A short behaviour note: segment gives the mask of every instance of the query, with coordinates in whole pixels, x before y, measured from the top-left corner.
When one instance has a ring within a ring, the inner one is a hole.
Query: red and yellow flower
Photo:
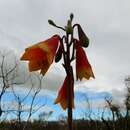
[[[30,72],[33,71],[41,70],[41,72],[44,76],[45,74],[49,68],[52,63],[57,50],[60,38],[60,36],[59,35],[55,35],[51,37],[51,38],[44,41],[38,43],[25,49],[25,53],[22,55],[21,60],[28,60],[29,62],[29,70]]]
[[[79,44],[76,48],[76,77],[78,81],[78,79],[82,80],[82,78],[90,79],[88,78],[92,77],[94,78],[94,74],[92,70],[92,68],[88,60],[84,50]]]
[[[67,107],[67,99],[68,101],[67,94],[67,87],[69,87],[68,85],[68,81],[69,79],[71,81],[70,88],[71,86],[71,102],[70,100],[71,104],[71,107],[74,108],[74,82],[72,78],[71,80],[69,78],[67,75],[62,86],[59,91],[58,95],[55,101],[55,104],[60,103],[61,107],[65,110]]]
[[[69,71],[69,67],[71,67],[71,63],[75,58],[75,50],[72,51],[72,58],[70,54],[70,48],[71,44],[67,43],[65,47],[63,44],[63,43],[64,38],[66,43],[68,41],[66,36],[63,36],[61,39],[59,35],[53,35],[52,37],[44,41],[40,42],[25,49],[25,51],[21,58],[21,60],[25,60],[29,61],[28,65],[29,67],[29,71],[36,71],[40,70],[42,75],[46,75],[44,74],[46,73],[53,62],[54,58],[55,58],[55,62],[59,62],[62,58],[63,57],[64,64],[63,65],[68,72],[63,84],[60,89],[58,93],[58,95],[55,101],[55,104],[59,103],[64,110],[67,108],[74,108],[74,85],[73,68],[71,72]],[[84,50],[82,47],[88,47],[89,43],[89,39],[88,38],[85,34],[80,25],[78,25],[78,30],[79,40],[78,40],[74,38],[72,39],[74,44],[73,49],[76,49],[76,78],[82,80],[83,78],[90,79],[90,77],[94,78],[94,72],[93,74],[92,68],[88,60]],[[52,22],[54,21],[49,21],[51,24],[52,25],[57,26]],[[68,33],[67,31],[67,34],[71,34],[70,32]],[[66,46],[66,51],[65,49]]]

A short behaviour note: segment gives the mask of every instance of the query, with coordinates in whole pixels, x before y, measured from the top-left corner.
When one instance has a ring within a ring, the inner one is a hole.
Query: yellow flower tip
[[[88,74],[89,78],[94,78],[95,79],[94,73],[93,72],[91,66],[90,67],[88,70]]]
[[[92,74],[92,78],[95,79],[95,77],[93,73]]]
[[[54,103],[55,104],[59,103],[55,100]]]
[[[42,76],[44,76],[46,72],[42,70],[41,69],[40,74],[42,74]]]
[[[61,99],[61,97],[59,96],[55,99],[54,104],[56,104],[60,103],[61,108],[64,110],[66,110],[67,106],[67,103],[65,99]]]
[[[87,69],[85,70],[79,70],[81,71],[77,73],[77,80],[80,79],[78,80],[82,81],[82,79],[86,79],[89,80],[91,78],[95,78],[95,77],[91,69]]]
[[[20,60],[28,60],[27,56],[26,55],[26,51],[20,58]]]
[[[57,97],[54,102],[54,104],[58,104],[59,103],[62,109],[65,110],[66,110],[67,106],[67,100],[60,97]],[[75,108],[74,105],[74,97],[71,102],[72,102],[72,108],[74,109]]]
[[[67,106],[67,104],[66,100],[62,100],[60,103],[61,106],[63,110],[66,110]]]
[[[55,99],[54,104],[58,104],[60,102],[60,98],[58,94],[58,97]]]
[[[59,102],[62,109],[65,110],[67,109],[67,101],[65,100],[63,100]],[[74,106],[74,100],[72,100],[72,109],[76,108]]]

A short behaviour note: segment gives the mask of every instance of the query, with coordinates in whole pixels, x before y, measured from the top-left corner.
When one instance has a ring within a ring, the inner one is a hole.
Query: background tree
[[[4,111],[5,112],[6,111],[2,110],[2,98],[5,93],[6,93],[7,89],[8,89],[13,85],[17,83],[15,82],[14,82],[17,77],[17,72],[18,62],[12,52],[8,51],[3,51],[5,52],[0,51],[0,117]],[[11,57],[11,61],[10,59]]]
[[[124,81],[125,81],[125,84],[127,91],[125,102],[126,108],[126,117],[130,116],[130,76],[129,76],[127,77],[126,77]]]
[[[39,105],[39,104],[36,100],[37,97],[41,90],[42,82],[42,77],[36,74],[32,74],[34,75],[30,75],[28,79],[28,82],[30,82],[28,88],[25,88],[27,92],[22,94],[17,91],[15,91],[15,89],[12,85],[12,91],[15,98],[14,102],[15,102],[16,106],[15,104],[14,109],[12,109],[13,114],[15,114],[17,118],[17,121],[20,128],[23,121],[23,119],[26,123],[24,125],[23,129],[27,129],[26,128],[28,124],[31,120],[31,117],[42,108],[45,106],[45,102]],[[29,100],[28,104],[27,101],[27,100]],[[25,84],[24,84],[25,86],[27,85]],[[35,77],[35,81],[34,79]],[[30,85],[30,89],[29,87]]]

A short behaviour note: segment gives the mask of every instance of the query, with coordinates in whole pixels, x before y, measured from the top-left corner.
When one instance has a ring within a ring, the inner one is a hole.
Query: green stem
[[[66,30],[62,27],[55,25],[55,27],[56,27],[64,31]]]

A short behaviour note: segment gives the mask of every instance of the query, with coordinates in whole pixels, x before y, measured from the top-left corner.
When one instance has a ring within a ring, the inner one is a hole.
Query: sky
[[[65,25],[70,13],[74,13],[74,23],[80,23],[90,40],[90,46],[86,50],[87,55],[91,64],[96,78],[93,80],[88,81],[76,82],[75,87],[75,92],[92,92],[96,93],[105,92],[111,93],[115,100],[123,99],[125,92],[124,78],[128,75],[130,75],[130,68],[129,70],[130,58],[129,52],[130,46],[130,14],[129,16],[130,8],[130,1],[128,0],[92,0],[82,0],[82,2],[79,0],[54,0],[56,1],[48,0],[10,0],[0,0],[0,45],[1,51],[3,48],[12,50],[19,58],[23,52],[25,48],[38,42],[46,39],[56,33],[61,34],[61,32],[48,24],[48,19],[52,19],[58,24],[63,26]],[[52,65],[44,79],[44,88],[50,92],[56,92],[61,85],[64,79],[65,75],[61,65],[57,64],[58,65]],[[24,64],[23,67],[27,66],[27,64]]]

